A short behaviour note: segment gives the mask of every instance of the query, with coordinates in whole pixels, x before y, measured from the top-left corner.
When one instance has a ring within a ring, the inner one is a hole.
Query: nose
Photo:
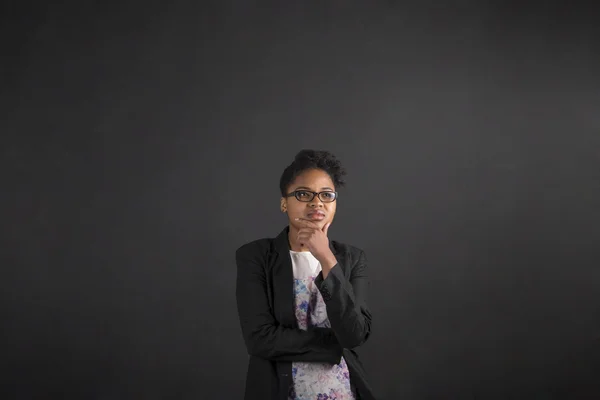
[[[314,208],[315,207],[323,207],[323,204],[319,196],[315,195],[313,199],[309,202],[309,206]]]

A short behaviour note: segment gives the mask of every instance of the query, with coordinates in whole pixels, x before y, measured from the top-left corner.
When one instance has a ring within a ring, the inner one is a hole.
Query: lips
[[[325,213],[321,211],[312,211],[307,214],[308,218],[312,219],[321,220],[325,218]]]

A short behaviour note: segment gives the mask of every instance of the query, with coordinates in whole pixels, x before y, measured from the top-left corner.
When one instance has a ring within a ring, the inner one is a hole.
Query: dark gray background
[[[241,337],[234,300],[234,250],[247,241],[277,234],[286,222],[279,210],[278,178],[302,147],[334,151],[350,171],[330,236],[365,249],[370,261],[373,336],[360,353],[374,384],[384,399],[526,399],[570,398],[593,389],[593,368],[598,365],[600,328],[599,271],[600,93],[597,12],[555,2],[534,8],[514,2],[363,2],[237,2],[124,2],[120,3],[82,1],[52,5],[15,2],[3,6],[2,117],[2,329],[6,372],[1,375],[10,398],[161,399],[241,399],[247,358]]]

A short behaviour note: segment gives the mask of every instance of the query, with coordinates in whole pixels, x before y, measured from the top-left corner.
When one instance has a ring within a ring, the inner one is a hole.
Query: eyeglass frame
[[[338,197],[338,192],[334,191],[329,191],[315,192],[308,190],[304,189],[300,189],[292,192],[286,195],[285,197],[295,197],[298,201],[307,203],[313,201],[316,196],[324,203],[332,203],[336,201]],[[297,193],[299,192],[312,193],[312,197],[308,200],[302,200],[298,198]],[[329,201],[324,200],[320,197],[322,193],[327,193],[332,194],[332,192],[335,196],[333,200]]]

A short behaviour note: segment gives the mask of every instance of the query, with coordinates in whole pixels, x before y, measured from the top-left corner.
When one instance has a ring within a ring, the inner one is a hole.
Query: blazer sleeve
[[[369,282],[367,272],[367,264],[365,252],[361,250],[354,267],[348,269],[350,276],[345,276],[343,268],[337,263],[330,271],[324,280],[321,272],[314,281],[321,293],[326,304],[327,314],[332,328],[339,342],[343,348],[351,349],[366,343],[371,331],[372,316],[366,304],[367,293]]]
[[[332,329],[328,328],[314,328],[306,330],[281,326],[275,318],[269,305],[266,278],[263,258],[257,250],[247,247],[242,247],[236,251],[237,276],[236,283],[236,299],[239,317],[243,336],[247,350],[250,355],[275,361],[293,361],[322,362],[337,364],[341,361],[342,349]]]

